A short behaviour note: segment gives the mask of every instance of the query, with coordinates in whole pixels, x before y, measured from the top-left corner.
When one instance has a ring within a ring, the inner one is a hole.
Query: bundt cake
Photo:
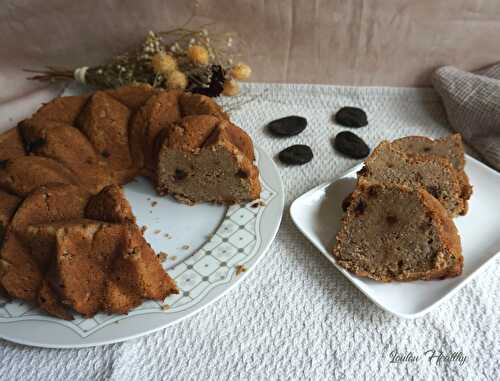
[[[250,136],[230,122],[226,113],[211,99],[205,96],[175,91],[159,91],[147,85],[134,85],[81,96],[60,97],[44,105],[30,118],[23,121],[16,127],[0,135],[0,291],[10,296],[35,303],[50,314],[65,319],[71,319],[73,310],[85,316],[92,316],[98,312],[125,313],[146,299],[161,300],[178,289],[162,267],[156,255],[144,239],[120,187],[139,175],[145,175],[153,181],[160,194],[171,195],[181,201],[191,204],[197,202],[237,203],[258,199],[261,189]]]
[[[424,189],[416,189],[390,183],[384,184],[369,182],[362,179],[351,197],[351,201],[343,218],[341,229],[337,235],[333,254],[338,264],[357,275],[385,282],[396,281],[427,280],[455,276],[461,274],[463,263],[460,241],[455,225],[445,209],[437,200]]]
[[[416,190],[422,188],[438,199],[451,216],[463,215],[467,209],[467,202],[462,196],[462,186],[457,172],[448,159],[435,156],[411,156],[393,147],[391,143],[383,140],[374,150],[365,162],[364,166],[358,173],[358,180],[369,181],[405,186]]]

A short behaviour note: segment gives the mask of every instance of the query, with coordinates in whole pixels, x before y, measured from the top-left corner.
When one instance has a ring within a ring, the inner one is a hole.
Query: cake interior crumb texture
[[[397,280],[402,281],[421,279],[432,279],[455,276],[461,273],[463,261],[459,235],[453,222],[441,204],[431,195],[423,189],[416,190],[396,185],[386,185],[363,182],[352,195],[350,204],[343,218],[341,229],[337,236],[333,253],[339,265],[358,275],[386,282]]]

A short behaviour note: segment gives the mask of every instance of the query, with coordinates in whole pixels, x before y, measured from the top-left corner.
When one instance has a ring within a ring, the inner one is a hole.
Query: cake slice
[[[409,155],[414,156],[440,157],[448,159],[457,172],[458,177],[461,185],[462,192],[461,197],[463,198],[465,207],[461,214],[465,214],[467,210],[467,200],[469,200],[472,194],[472,187],[464,170],[465,162],[463,141],[460,134],[452,134],[442,138],[433,140],[422,136],[410,136],[401,138],[396,140],[391,143],[393,147],[404,152]]]
[[[162,267],[154,252],[145,241],[138,227],[132,224],[113,224],[91,221],[86,223],[61,227],[56,232],[56,256],[49,282],[65,305],[69,306],[86,317],[91,317],[101,310],[111,313],[125,313],[140,304],[144,298],[162,300],[172,293],[178,293],[175,284]]]
[[[375,149],[365,162],[364,166],[358,173],[358,179],[395,185],[401,185],[416,190],[422,188],[438,199],[451,216],[456,216],[463,213],[466,209],[466,202],[462,197],[462,189],[458,174],[449,161],[445,158],[420,156],[416,157],[410,156],[401,151],[396,149],[388,141],[382,141]]]
[[[258,176],[258,169],[253,163],[254,156],[252,142],[246,133],[226,120],[211,115],[195,115],[185,117],[179,122],[167,129],[160,135],[157,148],[157,189],[160,194],[171,194],[180,201],[190,204],[201,202],[211,202],[229,204],[253,200],[259,197],[261,188]]]
[[[440,203],[424,189],[414,189],[397,185],[386,185],[361,181],[351,197],[351,201],[343,218],[341,228],[337,236],[333,254],[338,264],[357,275],[385,282],[396,281],[427,280],[461,275],[463,263],[460,240],[456,227],[446,211]]]

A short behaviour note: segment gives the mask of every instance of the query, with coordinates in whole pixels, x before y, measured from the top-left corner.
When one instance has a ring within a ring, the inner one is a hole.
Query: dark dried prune
[[[0,160],[0,169],[5,169],[7,165],[8,161],[9,160]]]
[[[364,158],[369,155],[370,149],[366,143],[359,137],[355,134],[351,132],[347,131],[343,131],[336,135],[334,142],[334,148],[345,155],[352,158],[359,159]]]
[[[290,116],[282,118],[272,121],[266,126],[273,135],[282,136],[292,136],[296,135],[300,133],[305,129],[307,125],[307,121],[304,117],[296,116]]]
[[[364,110],[356,107],[342,107],[335,115],[335,121],[339,124],[344,126],[357,128],[365,126],[368,124],[367,116]]]
[[[281,162],[291,165],[302,165],[307,163],[313,159],[313,153],[310,147],[306,145],[294,145],[287,148],[280,152],[278,156]]]
[[[174,180],[176,181],[180,181],[184,180],[187,176],[188,174],[184,171],[180,169],[176,169],[174,175]]]
[[[46,140],[42,138],[39,138],[35,140],[27,143],[25,148],[28,153],[34,152],[35,151],[39,148],[46,144]]]

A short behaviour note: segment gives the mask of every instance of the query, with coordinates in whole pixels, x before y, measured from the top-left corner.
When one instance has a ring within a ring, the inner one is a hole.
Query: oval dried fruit
[[[357,128],[365,126],[368,124],[367,115],[364,110],[356,107],[342,107],[335,115],[335,121],[339,124],[344,126]]]
[[[284,136],[292,136],[296,135],[300,133],[305,129],[307,125],[307,121],[304,117],[296,116],[290,116],[282,118],[270,122],[267,126],[269,130],[273,135]]]
[[[302,165],[307,163],[313,159],[313,153],[310,147],[306,145],[294,145],[287,148],[280,152],[278,156],[281,162],[291,165]]]
[[[345,155],[352,158],[359,159],[364,158],[369,155],[370,151],[369,147],[360,137],[353,133],[349,131],[343,131],[336,135],[334,142],[334,148]]]

